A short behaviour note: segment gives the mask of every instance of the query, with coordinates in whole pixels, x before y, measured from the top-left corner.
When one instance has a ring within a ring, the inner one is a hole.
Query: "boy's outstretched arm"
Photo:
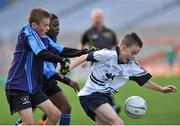
[[[99,49],[93,46],[92,45],[90,50],[86,49],[81,49],[81,50],[73,48],[65,47],[64,48],[60,54],[60,56],[70,58],[77,57],[82,55],[87,54],[92,51],[96,51]]]
[[[150,80],[148,81],[144,84],[144,87],[146,87],[150,89],[164,93],[176,92],[176,86],[172,85],[170,85],[164,86],[164,87],[159,85],[155,83]]]
[[[60,82],[62,82],[67,85],[71,87],[76,91],[74,92],[78,92],[80,91],[80,87],[79,87],[78,83],[70,79],[55,72],[55,68],[53,64],[49,62],[44,62],[43,69],[43,75],[49,80],[55,79],[56,80]]]
[[[53,53],[47,50],[44,50],[40,51],[37,55],[37,57],[48,62],[52,62],[54,63],[61,62],[59,63],[63,62],[64,58],[58,55],[56,55]]]
[[[80,91],[80,87],[79,87],[78,83],[64,76],[60,75],[56,73],[57,74],[55,74],[49,79],[54,79],[60,81],[58,82],[62,82],[67,85],[74,89],[75,92],[79,92]]]
[[[65,57],[71,58],[83,55],[88,53],[90,51],[86,49],[81,49],[81,50],[73,48],[66,47],[65,46],[63,50],[60,54],[60,56]]]
[[[70,66],[70,71],[84,62],[88,60],[87,59],[88,54],[84,54],[86,55],[83,55],[77,58]]]

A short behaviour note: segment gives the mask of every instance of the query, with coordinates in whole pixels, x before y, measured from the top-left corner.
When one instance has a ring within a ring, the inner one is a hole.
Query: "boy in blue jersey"
[[[71,116],[71,107],[68,101],[68,100],[64,94],[62,90],[57,84],[57,83],[55,79],[46,79],[45,77],[45,83],[43,87],[43,90],[45,93],[53,103],[61,112],[61,114],[59,122],[60,125],[68,125],[70,124]],[[53,14],[51,14],[50,27],[46,35],[47,35],[50,41],[57,42],[57,37],[59,33],[59,20],[57,16]],[[80,50],[66,47],[65,46],[60,54],[60,55],[64,57],[74,57],[79,56],[83,54],[87,54],[88,52],[88,50],[84,49]],[[74,87],[74,88],[78,86],[73,80],[69,81],[70,86]],[[45,116],[47,115],[43,115],[42,120],[39,120],[39,124],[43,124],[47,117]],[[49,48],[50,51],[54,53],[56,53],[55,49]],[[57,65],[58,64],[54,64],[56,68]],[[62,65],[61,68],[62,69],[64,69]],[[67,79],[66,76],[65,79]],[[45,38],[44,41],[45,43]]]
[[[10,108],[11,114],[18,112],[22,120],[22,124],[27,125],[34,124],[34,120],[32,108],[34,106],[38,106],[41,110],[45,112],[48,117],[46,124],[56,125],[60,115],[59,111],[41,90],[40,85],[42,80],[43,66],[43,60],[54,62],[62,62],[63,58],[61,56],[53,54],[53,53],[47,50],[43,42],[41,41],[40,36],[44,36],[49,29],[50,18],[50,14],[45,10],[38,8],[32,10],[30,14],[29,21],[29,25],[24,26],[20,32],[18,36],[18,40],[16,46],[13,59],[6,83],[6,94],[7,98]],[[56,50],[60,52],[63,48],[56,46]]]
[[[44,62],[44,70],[43,83],[42,87],[43,91],[53,103],[61,112],[61,114],[59,122],[60,125],[68,125],[70,124],[71,114],[71,107],[61,88],[58,86],[56,80],[57,80],[66,84],[71,87],[77,92],[79,91],[79,87],[77,83],[70,79],[66,77],[64,77],[55,72],[55,67],[57,66],[57,62],[52,65],[52,63],[46,62]],[[74,57],[79,56],[83,54],[87,54],[89,51],[90,50],[84,49],[80,50],[72,48],[65,47],[61,45],[58,46],[59,47],[58,51],[55,47],[54,49],[53,46],[57,46],[57,41],[57,37],[59,33],[59,20],[57,16],[53,14],[51,14],[50,24],[49,26],[50,28],[46,34],[46,35],[41,37],[42,42],[43,42],[47,49],[55,54],[59,54],[59,52],[61,56],[68,57]],[[42,125],[44,124],[47,118],[47,117],[45,114],[42,119],[43,120],[39,120],[39,124]],[[66,65],[66,63],[64,62],[62,63],[61,64],[61,71],[63,68],[63,71],[68,71],[68,69],[63,67],[67,66]],[[16,122],[16,125],[22,122],[21,121],[21,120]]]
[[[80,57],[71,65],[70,70],[74,68],[78,65],[85,61],[90,61],[94,62],[91,68],[90,73],[87,80],[85,85],[78,94],[81,105],[87,115],[99,125],[124,125],[124,121],[119,117],[110,104],[109,100],[110,100],[109,94],[116,93],[128,80],[132,80],[136,82],[139,86],[143,86],[153,90],[158,91],[163,93],[167,93],[176,92],[176,87],[173,85],[162,86],[158,84],[151,81],[151,74],[146,71],[134,60],[135,56],[139,53],[143,45],[142,41],[136,33],[130,33],[123,36],[115,50],[103,50],[91,52],[87,55]]]

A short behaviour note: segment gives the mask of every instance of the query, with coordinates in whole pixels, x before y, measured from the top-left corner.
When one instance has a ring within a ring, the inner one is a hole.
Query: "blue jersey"
[[[47,80],[48,79],[54,75],[55,73],[56,75],[56,69],[54,65],[53,64],[53,63],[48,62],[44,62],[43,71],[43,75],[46,76]]]
[[[42,37],[41,38],[41,39],[46,47],[47,49],[48,50],[57,55],[61,53],[63,51],[64,47],[63,45],[57,44],[56,38],[53,39],[46,35]],[[54,63],[54,67],[56,68],[57,64],[58,63]]]
[[[6,89],[13,89],[20,90],[33,94],[38,90],[40,81],[41,80],[41,76],[43,72],[43,61],[37,57],[37,56],[40,51],[47,49],[46,48],[40,38],[37,34],[35,30],[29,25],[25,25],[20,32],[18,36],[18,40],[16,46],[14,54],[14,57],[12,62],[11,67],[9,71],[7,80],[6,85]]]
[[[47,78],[42,79],[44,80],[43,83],[44,89],[48,90],[49,88],[55,84],[56,84],[58,83],[54,80],[48,81],[46,80],[48,79],[54,75],[55,73],[56,75],[56,69],[57,63],[53,63],[55,64],[48,62],[45,61],[44,64],[43,75]],[[56,39],[53,39],[47,36],[43,36],[45,37],[41,37],[41,39],[46,47],[47,49],[48,50],[54,53],[54,54],[58,54],[62,52],[64,48],[64,46],[57,44]]]

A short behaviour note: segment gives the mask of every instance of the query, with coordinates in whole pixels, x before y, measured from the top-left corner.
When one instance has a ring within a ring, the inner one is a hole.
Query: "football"
[[[136,119],[141,117],[144,116],[147,110],[147,106],[146,102],[142,97],[138,96],[132,96],[128,98],[127,99],[125,102],[125,112],[129,117],[134,118]]]

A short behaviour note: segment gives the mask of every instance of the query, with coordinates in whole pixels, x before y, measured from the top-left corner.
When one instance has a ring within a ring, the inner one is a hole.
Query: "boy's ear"
[[[38,24],[34,22],[30,25],[35,29],[36,29],[38,25]]]

